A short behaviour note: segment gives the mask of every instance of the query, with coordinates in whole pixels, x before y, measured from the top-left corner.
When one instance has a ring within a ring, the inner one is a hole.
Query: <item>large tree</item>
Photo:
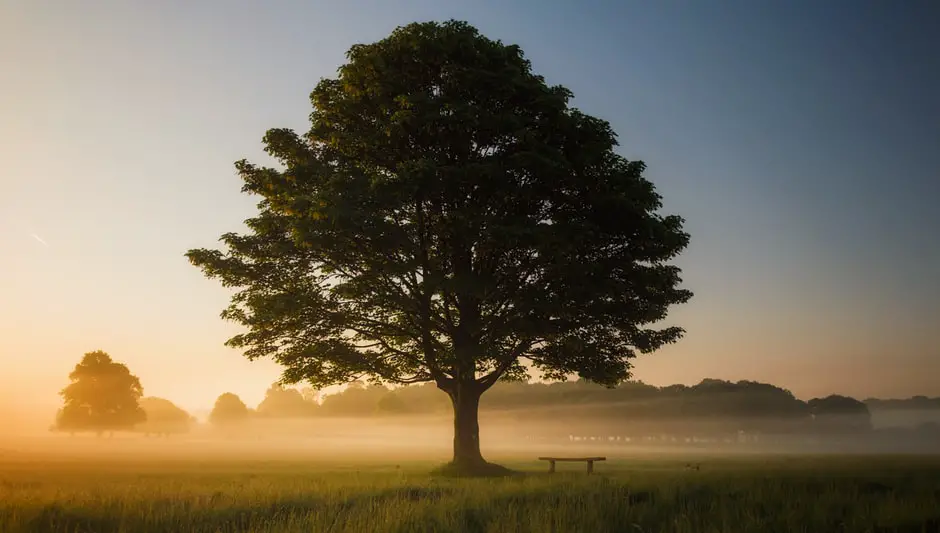
[[[85,354],[69,375],[71,383],[60,392],[64,400],[64,405],[57,415],[56,428],[67,432],[92,431],[98,433],[132,429],[137,424],[146,421],[146,415],[139,403],[143,391],[139,378],[131,373],[126,365],[113,361],[109,355],[102,351],[94,351]]]
[[[284,383],[308,382],[318,387],[364,378],[398,384],[432,381],[450,397],[454,411],[454,465],[463,471],[485,466],[480,450],[477,410],[481,394],[500,379],[519,379],[533,366],[548,380],[574,375],[612,386],[630,377],[630,359],[680,339],[681,327],[652,327],[666,317],[668,308],[692,297],[680,284],[680,269],[668,263],[689,243],[680,217],[659,215],[662,200],[644,174],[644,162],[627,160],[615,152],[616,137],[608,123],[568,106],[572,93],[535,75],[519,47],[488,39],[464,22],[412,23],[373,44],[352,46],[336,78],[322,79],[312,93],[311,129],[303,136],[287,129],[270,129],[264,137],[265,150],[281,164],[275,169],[242,161],[236,164],[245,192],[260,197],[257,216],[247,221],[248,233],[222,235],[225,250],[193,249],[186,256],[208,276],[238,290],[222,316],[248,327],[227,342],[251,359],[271,357],[284,366]]]

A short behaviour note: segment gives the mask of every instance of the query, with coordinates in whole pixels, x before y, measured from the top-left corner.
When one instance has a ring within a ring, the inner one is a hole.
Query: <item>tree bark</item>
[[[448,393],[451,399],[454,411],[453,465],[459,468],[472,469],[486,464],[481,453],[479,437],[479,423],[478,419],[479,403],[482,392],[475,383],[457,383]]]

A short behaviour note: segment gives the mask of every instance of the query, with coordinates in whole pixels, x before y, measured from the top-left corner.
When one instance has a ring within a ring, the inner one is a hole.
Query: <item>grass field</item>
[[[429,474],[435,463],[414,461],[398,464],[371,459],[354,464],[341,460],[149,460],[59,459],[0,456],[0,529],[3,533],[52,531],[73,532],[311,532],[697,532],[940,532],[940,458],[784,457],[699,458],[701,470],[687,469],[688,459],[641,457],[598,463],[596,476],[585,476],[583,464],[559,464],[559,473],[547,475],[545,464],[504,458],[501,462],[523,473],[517,477],[496,479],[448,479]]]

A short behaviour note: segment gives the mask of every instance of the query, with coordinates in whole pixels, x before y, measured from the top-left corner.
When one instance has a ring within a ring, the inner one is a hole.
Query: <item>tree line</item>
[[[580,427],[619,426],[632,431],[657,429],[665,432],[673,424],[685,431],[726,429],[787,432],[800,431],[826,432],[871,431],[871,410],[936,406],[940,398],[913,397],[907,400],[857,400],[850,397],[835,395],[803,401],[784,388],[765,383],[706,379],[694,386],[674,385],[659,387],[631,380],[610,389],[584,380],[543,383],[509,382],[495,384],[481,403],[482,413],[518,419],[520,423],[550,423],[565,431]],[[56,418],[56,431],[109,433],[127,430],[148,434],[167,435],[188,432],[198,421],[167,398],[144,397],[141,382],[123,363],[116,362],[104,351],[86,353],[69,376],[71,383],[60,392],[65,402]],[[252,419],[310,419],[334,417],[370,417],[447,414],[451,407],[448,397],[432,385],[424,384],[390,388],[382,385],[354,382],[339,392],[323,396],[313,388],[298,389],[273,383],[266,392],[263,400],[253,409],[231,392],[222,393],[216,400],[207,421],[211,427],[235,427]]]

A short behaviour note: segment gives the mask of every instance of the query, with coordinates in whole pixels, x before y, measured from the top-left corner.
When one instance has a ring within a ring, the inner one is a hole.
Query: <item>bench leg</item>
[[[555,471],[555,461],[550,461],[549,464],[549,473],[554,473]]]
[[[593,461],[587,461],[587,474],[589,474],[593,473]]]

